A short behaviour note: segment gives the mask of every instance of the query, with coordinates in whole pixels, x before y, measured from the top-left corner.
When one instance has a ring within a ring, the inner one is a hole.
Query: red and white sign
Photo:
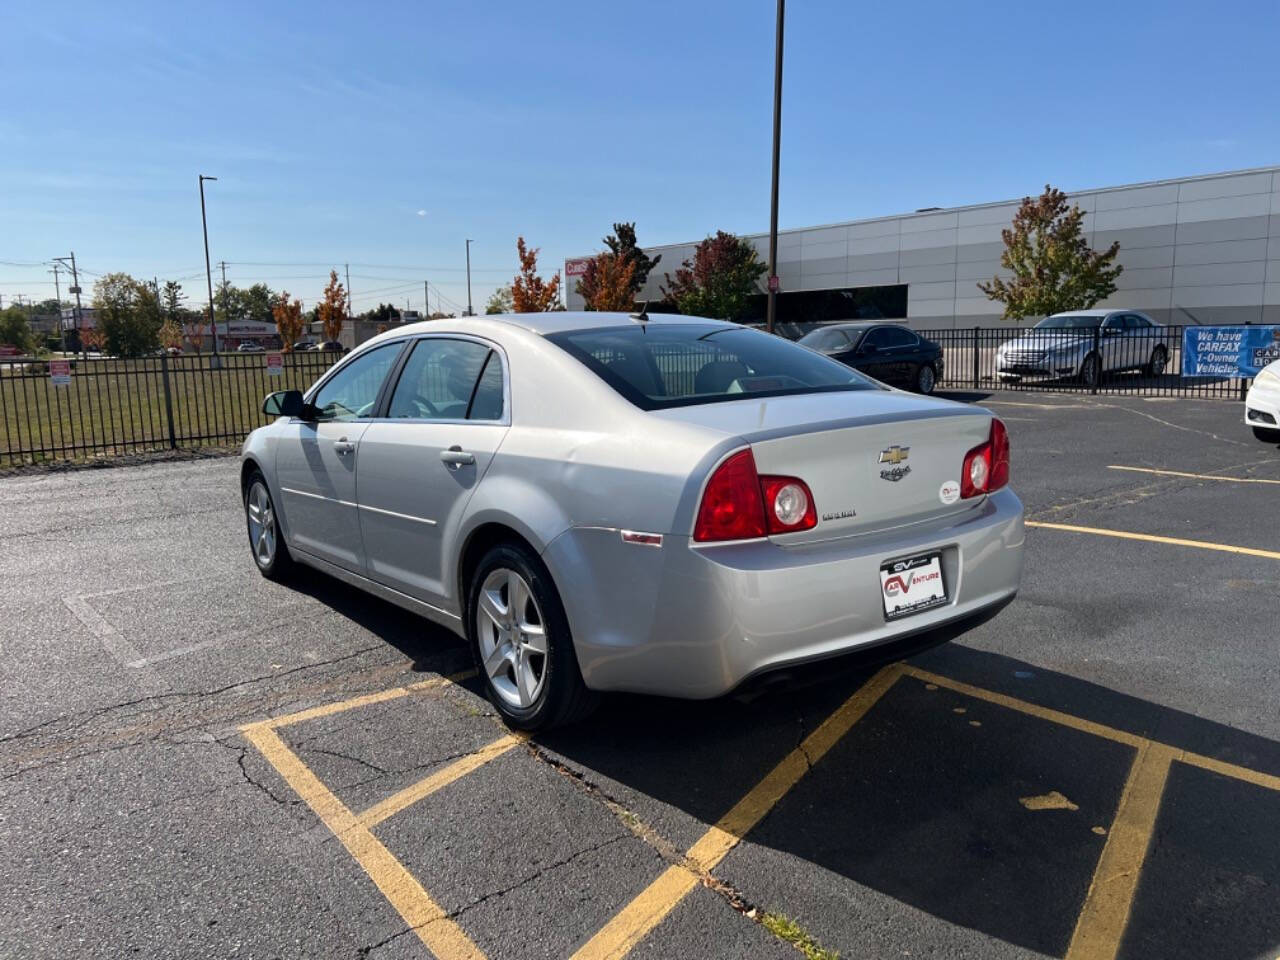
[[[779,291],[780,285],[778,275],[772,275],[768,277],[768,290],[775,293]]]
[[[565,261],[565,273],[567,277],[583,276],[587,271],[588,265],[593,258],[578,258]]]
[[[71,364],[69,360],[65,359],[49,361],[49,373],[52,384],[56,386],[68,386],[71,382]]]
[[[21,352],[16,346],[5,344],[0,344],[0,357],[18,356]]]
[[[267,372],[268,376],[281,376],[283,369],[283,358],[281,353],[267,353],[265,357]]]
[[[885,614],[890,619],[931,608],[945,603],[947,599],[943,577],[940,555],[934,554],[884,565],[880,572]]]

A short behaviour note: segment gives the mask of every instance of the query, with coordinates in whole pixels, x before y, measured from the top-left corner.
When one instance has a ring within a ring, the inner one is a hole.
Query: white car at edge
[[[1245,422],[1252,427],[1254,435],[1261,441],[1274,444],[1280,444],[1280,360],[1272,362],[1261,370],[1248,391],[1245,402]]]

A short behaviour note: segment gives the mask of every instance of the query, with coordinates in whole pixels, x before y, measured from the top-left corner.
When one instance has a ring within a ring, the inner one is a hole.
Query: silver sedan
[[[356,348],[306,392],[272,393],[262,407],[275,421],[253,432],[244,444],[241,478],[252,556],[263,576],[280,579],[304,564],[415,611],[467,638],[494,704],[511,725],[532,730],[584,716],[597,692],[622,690],[695,698],[717,697],[756,675],[988,616],[1016,595],[1024,540],[1022,504],[1009,488],[1009,444],[1004,425],[987,410],[889,389],[802,346],[733,324],[679,316],[557,312],[430,322],[395,329]]]

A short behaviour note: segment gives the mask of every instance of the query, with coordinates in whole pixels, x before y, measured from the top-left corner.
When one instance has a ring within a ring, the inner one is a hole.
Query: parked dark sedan
[[[806,334],[797,342],[839,361],[884,383],[924,394],[930,394],[943,375],[943,358],[941,345],[919,336],[902,324],[875,322],[851,322],[825,325]]]

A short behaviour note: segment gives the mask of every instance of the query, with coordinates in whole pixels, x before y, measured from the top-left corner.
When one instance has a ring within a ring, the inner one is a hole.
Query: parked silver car
[[[789,341],[733,324],[686,317],[557,312],[420,323],[382,334],[341,359],[308,391],[271,394],[263,407],[276,421],[253,432],[244,444],[241,478],[250,545],[260,572],[277,579],[301,562],[424,615],[469,639],[495,706],[511,725],[534,730],[583,715],[597,691],[622,690],[698,698],[722,694],[757,674],[991,614],[1019,589],[1024,534],[1022,504],[1008,487],[1009,459],[1006,429],[987,410],[887,389],[849,368]]]
[[[998,377],[1013,380],[1028,376],[1076,377],[1090,387],[1098,384],[1103,372],[1140,371],[1149,376],[1159,376],[1166,368],[1170,353],[1165,328],[1138,311],[1097,309],[1055,314],[1044,319],[1017,338],[1006,342],[998,348],[996,362]]]

